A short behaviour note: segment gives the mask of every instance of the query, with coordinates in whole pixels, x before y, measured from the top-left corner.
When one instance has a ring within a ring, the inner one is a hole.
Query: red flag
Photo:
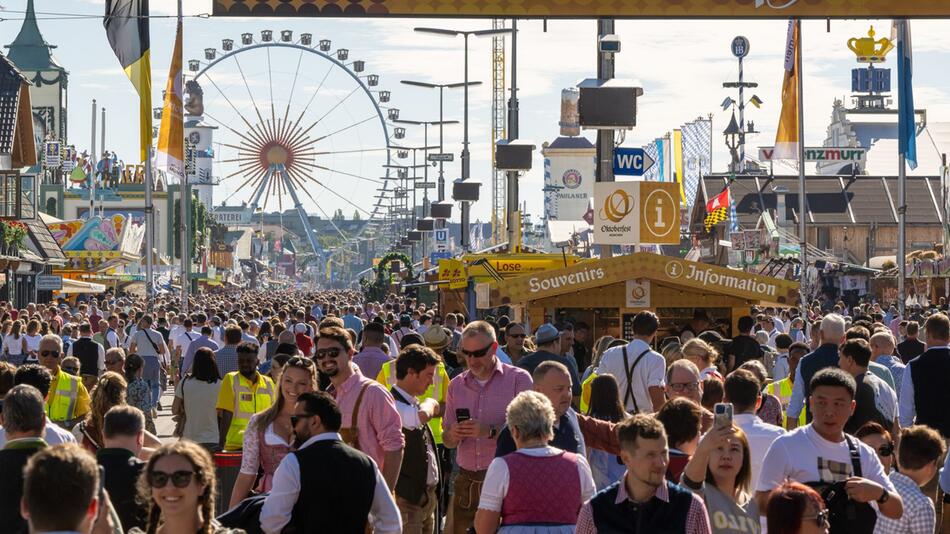
[[[706,205],[706,209],[707,213],[712,213],[716,210],[723,207],[728,208],[729,204],[729,189],[727,188],[718,195],[709,200]]]

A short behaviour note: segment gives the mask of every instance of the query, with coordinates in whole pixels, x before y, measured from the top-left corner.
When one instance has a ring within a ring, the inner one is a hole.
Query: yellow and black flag
[[[149,0],[106,0],[105,7],[104,25],[109,42],[119,61],[140,97],[140,136],[141,156],[143,162],[148,158],[152,137],[151,75],[150,65]]]

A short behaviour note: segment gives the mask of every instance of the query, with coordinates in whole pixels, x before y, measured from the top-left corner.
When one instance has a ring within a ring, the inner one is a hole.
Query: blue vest
[[[645,503],[634,503],[629,500],[616,504],[620,484],[624,484],[624,478],[597,493],[591,500],[591,507],[594,521],[598,534],[680,534],[686,532],[686,521],[694,497],[691,491],[666,480],[669,498],[669,503],[654,497]]]
[[[819,348],[803,357],[800,361],[799,366],[803,383],[805,397],[804,398],[806,413],[806,419],[809,423],[812,419],[808,400],[810,395],[810,383],[815,374],[824,368],[833,367],[837,368],[839,359],[838,348],[836,344],[827,343],[820,346]]]

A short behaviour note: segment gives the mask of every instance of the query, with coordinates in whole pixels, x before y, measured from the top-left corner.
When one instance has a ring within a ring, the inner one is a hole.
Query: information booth
[[[532,331],[545,322],[565,318],[590,324],[592,339],[605,335],[626,339],[632,338],[632,318],[640,310],[652,310],[659,316],[661,327],[657,340],[676,333],[693,319],[694,310],[703,309],[710,321],[710,328],[718,328],[725,337],[734,335],[738,318],[749,313],[750,306],[791,306],[798,301],[799,286],[797,282],[757,275],[707,264],[642,252],[624,256],[586,261],[562,268],[533,273],[497,282],[488,287],[490,307],[509,306],[516,312],[516,318],[526,323]]]

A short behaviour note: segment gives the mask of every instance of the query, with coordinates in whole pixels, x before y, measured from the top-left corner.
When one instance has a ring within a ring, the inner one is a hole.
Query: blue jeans
[[[162,393],[161,384],[161,380],[155,380],[147,379],[146,382],[148,383],[151,393],[151,403],[150,407],[153,408],[157,406]]]

